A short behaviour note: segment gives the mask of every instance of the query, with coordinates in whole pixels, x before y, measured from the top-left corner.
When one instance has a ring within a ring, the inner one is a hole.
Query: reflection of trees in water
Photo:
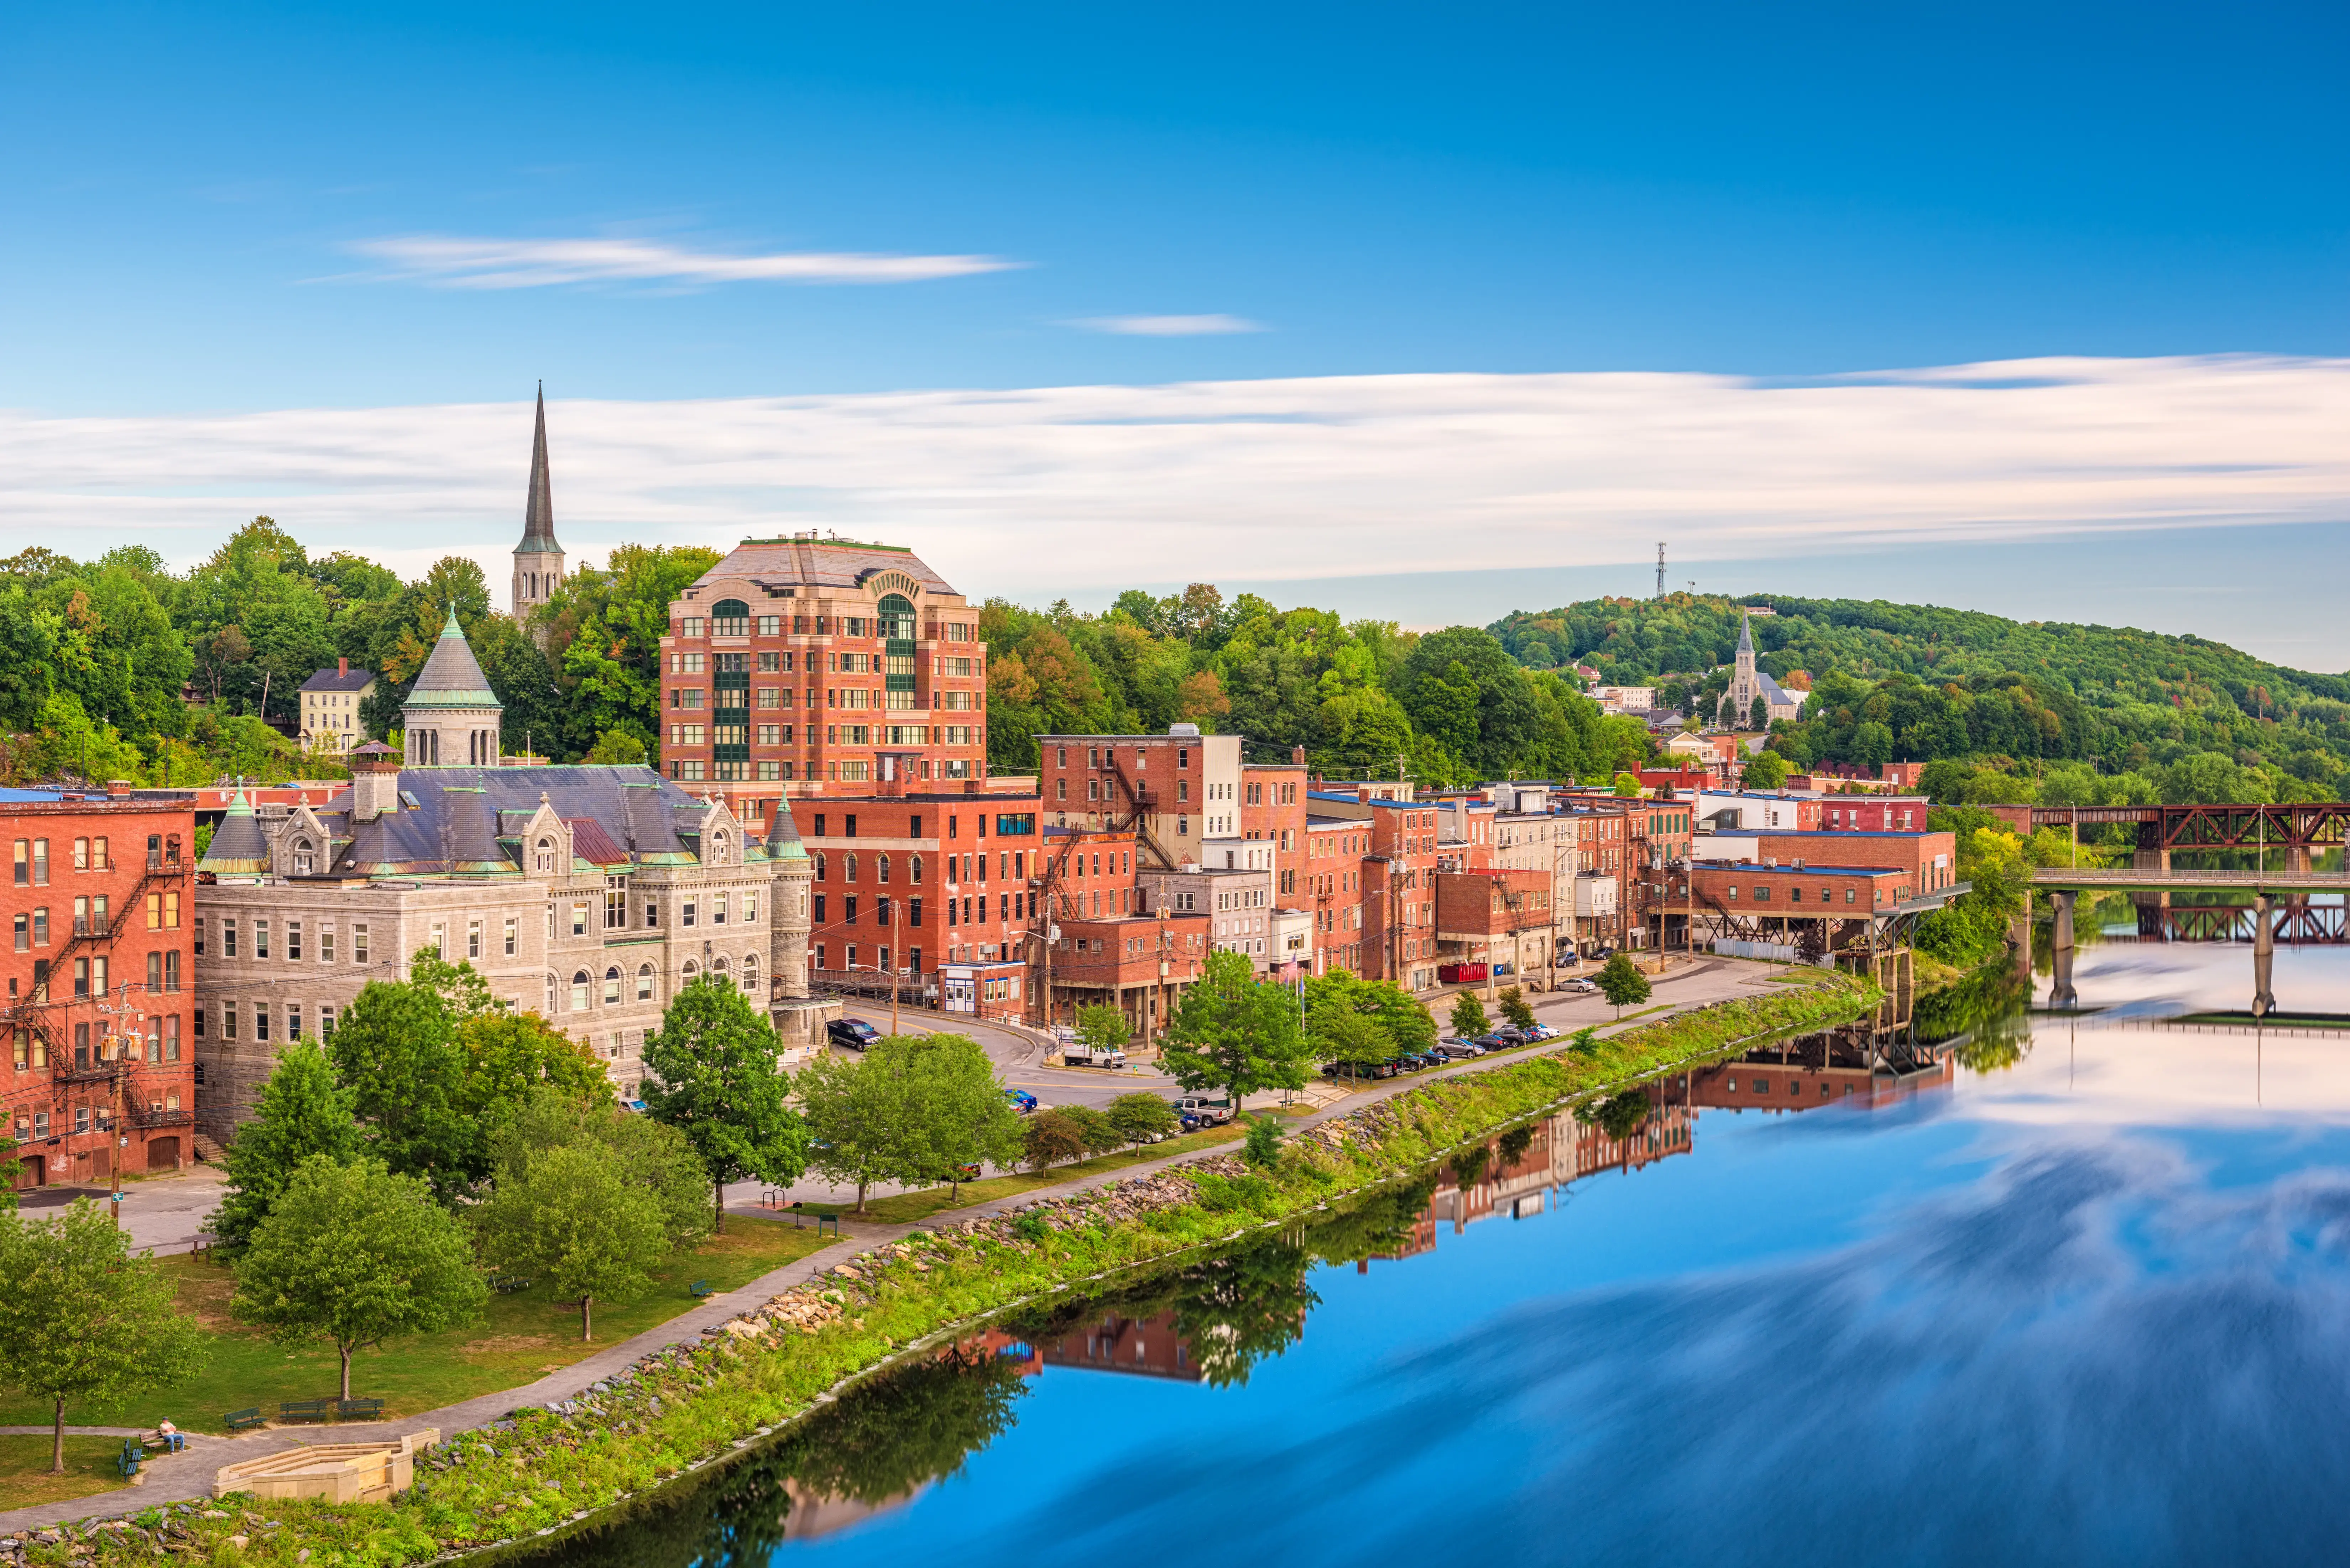
[[[1627,1140],[1646,1123],[1653,1107],[1648,1093],[1645,1088],[1628,1088],[1599,1101],[1585,1101],[1575,1108],[1575,1118],[1586,1126],[1597,1126],[1608,1138],[1620,1143]]]
[[[712,1568],[764,1562],[790,1534],[793,1511],[815,1502],[849,1504],[852,1514],[899,1500],[960,1469],[968,1457],[1014,1425],[1013,1401],[1024,1393],[1021,1363],[983,1349],[952,1351],[860,1386],[755,1457],[730,1468],[708,1485],[563,1550],[560,1562],[587,1568],[683,1568],[690,1563]]]
[[[1960,1065],[1981,1074],[2013,1066],[2030,1052],[2032,1037],[2028,1009],[2033,982],[2001,964],[1980,970],[1957,984],[1917,999],[1913,1008],[1918,1039],[1931,1043],[1951,1040],[1953,1054]]]
[[[1243,1384],[1256,1362],[1282,1352],[1302,1336],[1305,1316],[1319,1299],[1305,1281],[1315,1256],[1295,1241],[1284,1238],[1225,1256],[1205,1260],[1157,1278],[1133,1290],[1068,1304],[1046,1318],[1023,1321],[1016,1328],[1039,1343],[1065,1337],[1086,1323],[1110,1314],[1136,1321],[1166,1315],[1206,1381],[1219,1386]]]

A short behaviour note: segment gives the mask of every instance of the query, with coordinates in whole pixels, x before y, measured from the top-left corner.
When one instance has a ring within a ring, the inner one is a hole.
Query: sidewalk
[[[59,1502],[0,1511],[0,1534],[84,1518],[122,1515],[158,1504],[208,1497],[214,1471],[222,1465],[322,1441],[373,1441],[435,1427],[443,1437],[485,1425],[520,1408],[569,1398],[657,1349],[701,1340],[702,1329],[711,1328],[859,1253],[925,1229],[1000,1215],[1032,1203],[1142,1178],[1199,1155],[1193,1151],[1127,1166],[1113,1172],[1031,1190],[1010,1198],[940,1212],[919,1223],[845,1225],[842,1241],[705,1302],[682,1314],[538,1380],[397,1420],[276,1429],[241,1436],[192,1440],[188,1453],[150,1460],[146,1485],[101,1492]],[[1662,977],[1659,986],[1700,979],[1709,982],[1671,999],[1671,1011],[1627,1021],[1623,1027],[1638,1027],[1709,1002],[1766,986],[1777,968],[1700,960],[1698,966]],[[1409,1091],[1432,1079],[1458,1076],[1512,1063],[1532,1053],[1515,1052],[1469,1060],[1420,1075],[1376,1083],[1295,1120],[1293,1132]],[[68,1428],[68,1433],[133,1436],[128,1429]],[[1598,1033],[1612,1034],[1619,1026],[1605,1019]],[[48,1428],[9,1428],[47,1435]],[[729,1210],[763,1218],[762,1210]]]

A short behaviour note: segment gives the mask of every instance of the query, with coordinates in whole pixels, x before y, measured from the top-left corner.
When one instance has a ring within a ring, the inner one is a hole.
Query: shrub
[[[1243,1150],[1243,1158],[1252,1167],[1269,1168],[1279,1164],[1285,1130],[1276,1118],[1267,1115],[1250,1117]]]

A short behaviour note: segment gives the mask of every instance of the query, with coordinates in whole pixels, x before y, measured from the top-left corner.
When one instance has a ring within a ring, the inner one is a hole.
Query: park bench
[[[120,1474],[127,1480],[139,1472],[145,1453],[138,1439],[125,1439],[116,1462]]]
[[[140,1442],[151,1443],[159,1449],[168,1452],[178,1452],[185,1449],[185,1433],[175,1430],[170,1433],[158,1432],[141,1438]]]
[[[712,1288],[707,1280],[693,1282],[689,1288],[691,1295],[698,1299],[707,1297],[712,1293]]]
[[[359,1397],[336,1400],[336,1413],[338,1418],[348,1419],[357,1417],[371,1418],[381,1416],[385,1401],[379,1397]]]
[[[232,1432],[245,1430],[265,1426],[266,1419],[256,1407],[226,1413],[223,1418],[224,1426]]]
[[[533,1283],[531,1277],[501,1274],[492,1276],[492,1285],[495,1292],[502,1294],[512,1293],[527,1288]]]
[[[336,1401],[323,1398],[299,1401],[283,1402],[280,1407],[280,1418],[287,1421],[299,1422],[322,1422],[331,1419]]]

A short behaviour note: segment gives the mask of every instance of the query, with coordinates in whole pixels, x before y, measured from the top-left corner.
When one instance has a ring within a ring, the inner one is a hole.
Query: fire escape
[[[103,1029],[95,1057],[77,1060],[62,1029],[52,1027],[48,1013],[81,1004],[106,1011],[105,993],[58,998],[51,993],[61,981],[69,987],[71,960],[113,948],[151,892],[187,881],[192,863],[151,853],[120,911],[109,909],[106,922],[82,919],[52,957],[36,961],[30,996],[0,1009],[0,1031],[26,1030],[42,1040],[56,1085],[71,1086],[105,1081],[113,1085],[118,1098],[140,1058],[124,1056],[119,1043],[123,1031],[110,1026]],[[192,1107],[172,1112],[132,1105],[129,1114],[133,1125],[143,1127],[192,1124]],[[126,979],[118,992],[126,1000],[141,982]]]

